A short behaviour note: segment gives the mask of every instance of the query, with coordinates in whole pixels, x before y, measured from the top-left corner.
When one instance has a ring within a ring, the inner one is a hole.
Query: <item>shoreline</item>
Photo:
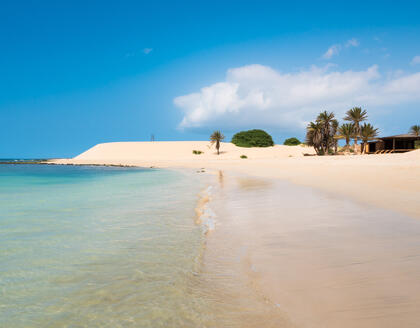
[[[304,156],[304,154],[311,152],[311,148],[298,146],[278,146],[266,148],[241,148],[224,142],[221,147],[222,151],[221,155],[215,155],[214,150],[208,149],[208,142],[136,142],[124,143],[99,144],[73,159],[57,159],[46,162],[46,164],[93,165],[152,168],[167,168],[204,169],[214,171],[222,170],[226,172],[241,173],[256,177],[286,180],[299,185],[307,186],[330,193],[350,198],[359,202],[399,212],[416,218],[420,218],[420,171],[420,150],[402,154],[366,155],[314,156]],[[193,149],[205,149],[205,153],[201,156],[192,154]],[[249,157],[243,160],[239,158],[240,154],[245,154]]]
[[[195,174],[204,173],[203,179],[210,177],[216,187],[214,193],[205,188],[197,197],[195,218],[206,239],[202,275],[220,274],[220,285],[214,285],[215,292],[245,308],[258,307],[253,322],[246,322],[245,327],[255,327],[264,319],[281,322],[286,326],[313,327],[387,327],[400,320],[410,327],[416,315],[413,309],[420,304],[420,286],[415,276],[420,273],[420,264],[415,253],[420,247],[414,235],[420,233],[419,221],[408,217],[419,218],[420,152],[409,154],[350,156],[290,156],[282,146],[283,156],[265,156],[244,160],[210,154],[206,159],[180,153],[180,157],[148,160],[146,152],[133,159],[107,159],[79,157],[46,163],[56,165],[83,165],[151,168],[188,171]],[[203,221],[206,207],[215,211],[215,229],[208,230]],[[410,314],[402,317],[397,313],[404,310],[404,303],[398,303],[399,298],[409,300],[406,306]],[[223,289],[224,283],[232,287],[228,296]],[[333,318],[329,326],[320,319],[326,317]],[[356,319],[361,316],[377,316],[377,319]],[[393,304],[394,310],[389,310],[386,304]],[[389,321],[383,318],[389,315],[394,317]],[[371,295],[378,295],[377,299],[371,299]]]

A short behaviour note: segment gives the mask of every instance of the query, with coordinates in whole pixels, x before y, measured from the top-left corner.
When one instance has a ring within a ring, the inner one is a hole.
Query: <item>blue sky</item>
[[[270,132],[278,143],[291,136],[304,137],[304,124],[321,110],[332,110],[341,118],[344,109],[359,105],[367,109],[372,123],[380,128],[382,134],[404,133],[412,124],[420,124],[420,39],[420,1],[364,1],[342,2],[302,1],[296,2],[260,1],[1,1],[0,9],[0,157],[68,157],[73,156],[100,142],[149,140],[152,132],[157,140],[206,140],[210,130],[221,129],[229,138],[236,130],[248,128],[263,128]]]

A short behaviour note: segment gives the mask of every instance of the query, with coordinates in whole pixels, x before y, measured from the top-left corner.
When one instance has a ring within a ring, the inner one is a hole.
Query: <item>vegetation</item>
[[[353,123],[354,127],[354,145],[356,149],[358,138],[360,135],[360,123],[368,118],[366,110],[362,110],[362,108],[358,107],[354,107],[346,112],[346,116],[344,118],[345,121],[349,121]]]
[[[363,143],[362,148],[362,153],[365,153],[366,151],[366,145],[368,141],[373,139],[377,137],[378,133],[378,129],[373,127],[370,123],[364,123],[360,128],[360,135]]]
[[[220,153],[219,151],[220,147],[220,143],[224,140],[225,136],[219,131],[214,131],[210,137],[210,140],[212,145],[215,144],[218,156]]]
[[[249,158],[245,155],[241,155],[240,158],[242,159],[246,159]]]
[[[199,155],[203,153],[203,151],[197,150],[193,150],[192,153],[196,155]]]
[[[234,135],[231,142],[239,147],[267,147],[275,145],[272,138],[267,132],[257,129],[253,129],[255,130],[242,131]]]
[[[345,139],[346,146],[343,148],[355,153],[357,146],[357,142],[359,138],[363,141],[363,152],[365,152],[367,142],[377,137],[378,133],[378,129],[374,128],[370,123],[359,124],[367,119],[367,112],[359,107],[355,107],[347,111],[344,120],[352,122],[340,125],[336,119],[334,113],[325,111],[320,113],[314,122],[310,122],[307,127],[306,140],[306,144],[313,147],[318,155],[335,154],[337,153],[339,139]],[[354,149],[350,149],[350,140],[354,138]]]
[[[337,149],[337,140],[334,138],[336,134],[338,127],[338,123],[333,112],[324,111],[319,114],[315,122],[310,122],[307,127],[306,142],[309,146],[313,146],[317,154],[320,155],[329,154],[332,147],[334,147],[335,152]]]
[[[416,136],[420,136],[420,125],[413,125],[410,129],[410,131],[409,132],[414,135]]]
[[[291,138],[289,138],[285,140],[283,144],[289,146],[293,146],[300,145],[301,143],[297,138],[293,137]]]
[[[333,134],[332,143],[334,147],[334,154],[336,154],[338,149],[338,143],[337,132],[339,127],[339,123],[338,120],[333,120],[331,124],[332,132]]]
[[[355,132],[354,123],[346,123],[346,124],[342,124],[338,129],[338,138],[343,139],[345,139],[346,145],[346,149],[349,149],[350,147],[350,139],[354,138]]]

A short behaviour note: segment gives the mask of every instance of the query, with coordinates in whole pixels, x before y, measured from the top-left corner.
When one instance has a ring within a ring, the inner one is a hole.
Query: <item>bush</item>
[[[242,131],[234,135],[231,142],[239,147],[266,147],[273,146],[274,144],[272,137],[263,130],[255,129],[254,130]]]
[[[193,150],[192,153],[196,155],[199,155],[203,153],[202,151],[198,150]]]
[[[246,159],[249,158],[245,155],[241,155],[240,158],[242,159]]]
[[[285,140],[283,144],[289,146],[293,146],[300,145],[301,143],[297,138],[293,137],[291,138],[289,138]]]
[[[416,140],[415,143],[415,149],[420,149],[420,140]]]

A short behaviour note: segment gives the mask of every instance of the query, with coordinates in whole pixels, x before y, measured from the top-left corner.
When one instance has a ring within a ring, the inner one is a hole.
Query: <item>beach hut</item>
[[[420,141],[420,137],[413,134],[400,134],[402,135],[397,135],[385,137],[378,138],[374,141],[368,142],[366,152],[371,154],[386,153],[403,152],[407,152],[416,149],[416,141],[418,142]]]

